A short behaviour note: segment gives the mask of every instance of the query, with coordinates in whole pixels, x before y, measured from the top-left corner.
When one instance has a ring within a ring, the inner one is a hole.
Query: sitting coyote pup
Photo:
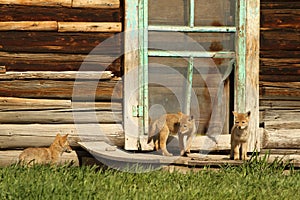
[[[59,164],[60,159],[63,152],[71,152],[72,150],[67,139],[68,135],[62,136],[59,134],[57,134],[54,141],[53,142],[49,148],[26,148],[19,156],[19,161],[21,164],[28,165],[32,165],[33,163],[38,164]]]
[[[149,144],[153,138],[156,150],[161,149],[164,156],[173,156],[168,151],[166,147],[169,134],[173,135],[178,134],[179,145],[180,151],[180,155],[185,155],[186,153],[190,153],[190,149],[192,142],[194,136],[196,131],[195,120],[191,117],[180,112],[176,114],[167,114],[163,115],[152,123],[150,129],[148,140]],[[183,137],[187,136],[186,148],[184,148]]]
[[[235,160],[239,160],[240,158],[240,148],[241,150],[241,156],[242,160],[244,160],[248,159],[247,154],[248,142],[249,134],[248,130],[248,126],[250,115],[250,111],[246,113],[238,113],[233,111],[234,119],[235,117],[235,122],[231,130],[231,149],[230,158]]]

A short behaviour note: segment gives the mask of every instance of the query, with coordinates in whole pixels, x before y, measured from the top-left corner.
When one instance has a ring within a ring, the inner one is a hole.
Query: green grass
[[[209,168],[196,172],[189,172],[185,174],[178,172],[170,173],[162,170],[145,173],[130,173],[113,170],[97,170],[92,167],[63,167],[35,166],[31,168],[16,166],[5,167],[0,169],[0,199],[81,199],[115,199],[117,200],[128,199],[223,199],[297,199],[300,195],[300,172],[291,168],[288,175],[283,172],[289,165],[278,159],[269,165],[262,157],[262,159],[255,158],[248,162],[238,167],[228,166],[223,167],[219,170],[210,170]]]

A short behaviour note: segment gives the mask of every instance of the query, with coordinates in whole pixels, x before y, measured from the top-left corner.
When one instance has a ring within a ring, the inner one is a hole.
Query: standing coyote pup
[[[33,163],[38,164],[59,164],[60,159],[63,152],[68,152],[69,154],[72,150],[67,139],[68,135],[69,134],[62,136],[58,133],[55,138],[55,139],[49,148],[26,148],[19,156],[19,161],[21,164],[28,165],[32,165]]]
[[[249,134],[248,129],[248,125],[250,117],[250,110],[246,113],[238,113],[234,111],[233,110],[233,114],[235,119],[234,124],[231,130],[231,149],[230,158],[235,160],[239,160],[240,158],[240,148],[241,150],[241,156],[242,160],[244,160],[248,159],[247,154],[248,142]]]
[[[191,117],[180,112],[176,114],[167,114],[163,115],[152,123],[149,132],[148,142],[149,144],[153,138],[156,150],[161,149],[164,156],[173,156],[168,151],[166,147],[169,134],[173,135],[178,134],[179,145],[180,149],[180,155],[185,155],[185,153],[190,153],[190,149],[192,142],[194,136],[196,131],[195,120]],[[184,141],[183,143],[184,136],[188,136],[187,137],[186,147],[184,149]]]

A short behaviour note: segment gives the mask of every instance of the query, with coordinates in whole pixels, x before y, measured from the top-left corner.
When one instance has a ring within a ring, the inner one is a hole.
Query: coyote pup
[[[68,135],[69,134],[62,136],[58,133],[55,138],[55,139],[49,148],[26,148],[19,156],[19,162],[24,165],[32,165],[33,163],[38,164],[59,164],[60,159],[63,152],[68,152],[69,154],[72,150],[67,139]]]
[[[241,159],[244,160],[248,159],[247,154],[248,142],[249,134],[248,129],[248,125],[250,117],[251,112],[249,111],[246,113],[238,113],[234,111],[233,110],[233,114],[235,119],[234,124],[231,130],[231,149],[230,158],[235,160],[239,160],[240,158],[240,148],[241,150]]]
[[[166,147],[169,134],[173,135],[178,134],[180,153],[183,157],[186,153],[190,153],[190,149],[192,142],[192,140],[196,132],[195,119],[191,116],[186,115],[180,112],[176,114],[167,114],[163,115],[152,123],[151,123],[148,140],[149,144],[153,138],[156,150],[161,149],[164,156],[173,156],[168,151]],[[184,144],[183,140],[184,136],[187,136],[186,148],[184,148]]]

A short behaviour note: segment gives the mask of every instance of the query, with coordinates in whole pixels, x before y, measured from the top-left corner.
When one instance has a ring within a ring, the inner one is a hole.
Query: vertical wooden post
[[[126,0],[125,3],[124,37],[124,88],[124,96],[123,119],[125,135],[125,150],[137,150],[139,147],[138,141],[139,129],[138,114],[134,115],[133,111],[136,110],[133,108],[138,108],[138,92],[137,92],[139,84],[138,83],[138,76],[139,54],[138,49],[139,45],[138,36],[138,0]]]
[[[235,102],[234,109],[239,112],[244,112],[251,111],[251,118],[249,126],[250,135],[249,144],[249,151],[259,150],[260,138],[258,134],[259,124],[259,36],[260,24],[260,0],[239,0],[237,4],[237,8],[238,12],[237,17],[237,29],[236,50],[237,54],[235,74]]]

